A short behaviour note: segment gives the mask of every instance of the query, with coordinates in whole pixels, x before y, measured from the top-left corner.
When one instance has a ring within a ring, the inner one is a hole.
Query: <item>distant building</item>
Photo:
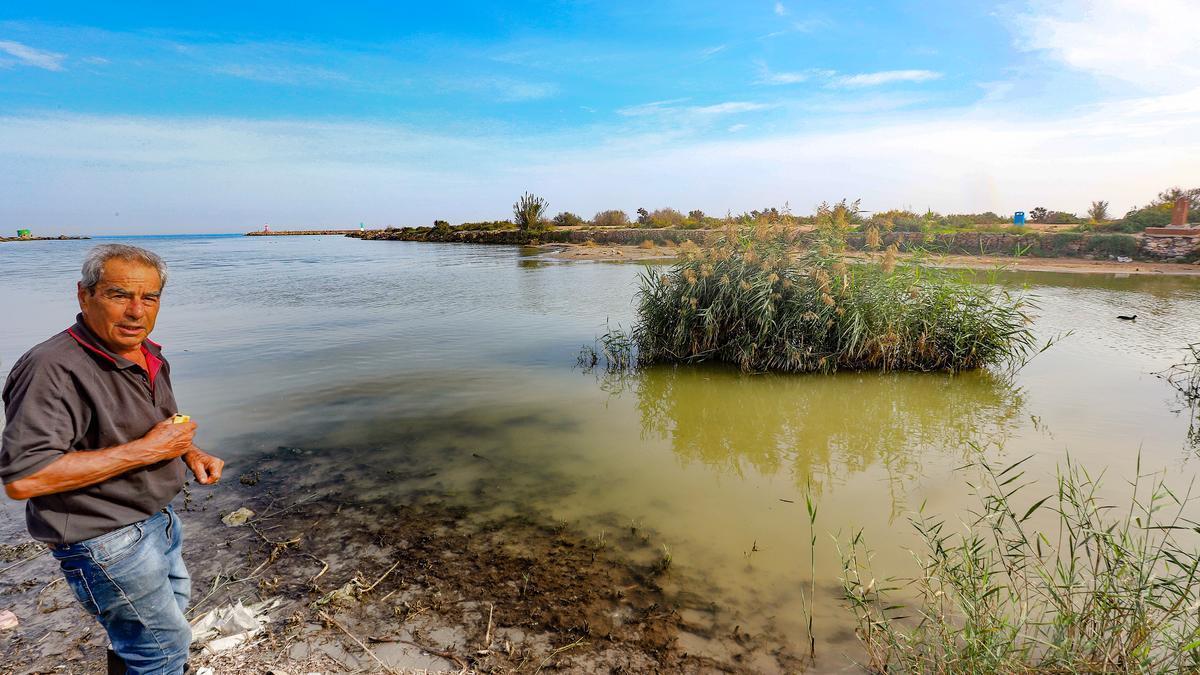
[[[17,229],[17,237],[23,239],[28,239],[32,237],[30,229]]]
[[[270,232],[269,225],[270,224],[264,224],[263,231],[264,233],[268,233]]]

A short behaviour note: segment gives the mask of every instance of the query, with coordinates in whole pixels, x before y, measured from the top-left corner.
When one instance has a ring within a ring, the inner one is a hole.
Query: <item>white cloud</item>
[[[875,86],[899,82],[923,82],[942,78],[942,73],[926,70],[893,70],[870,73],[842,76],[835,79],[833,83],[837,86],[852,88]]]
[[[516,102],[543,99],[554,96],[558,91],[557,85],[551,83],[531,82],[520,81],[507,78],[495,78],[492,83],[499,93],[500,100],[510,102]]]
[[[1147,91],[1168,91],[1200,85],[1200,41],[1197,37],[1197,28],[1200,24],[1200,3],[1195,0],[1073,0],[1052,3],[1036,0],[1025,11],[1013,17],[1017,48],[1040,51],[1071,68],[1133,84]]]
[[[212,72],[242,79],[275,84],[309,85],[324,82],[350,82],[352,78],[328,68],[288,64],[265,64],[225,64],[214,67]]]
[[[1146,202],[1161,189],[1200,174],[1200,137],[1193,133],[1200,111],[1200,87],[1182,93],[1049,111],[1037,119],[1020,110],[978,108],[855,118],[841,127],[753,136],[734,133],[730,124],[720,125],[721,141],[660,133],[641,136],[599,127],[557,135],[438,135],[386,124],[53,115],[0,117],[0,220],[98,233],[114,212],[155,232],[173,223],[204,229],[249,229],[263,222],[302,225],[345,222],[424,223],[436,218],[467,220],[503,216],[514,195],[531,188],[565,209],[584,212],[654,203],[721,213],[789,201],[800,211],[824,199],[863,197],[865,209],[918,203],[943,211],[1012,211],[1038,205],[1081,212],[1095,199],[1109,200],[1115,212]],[[672,103],[683,115],[692,109]]]
[[[761,75],[757,81],[762,84],[779,85],[795,84],[807,81],[811,76],[811,72],[766,72]]]
[[[765,110],[776,106],[772,104],[743,101],[731,101],[701,106],[685,106],[679,105],[690,99],[684,98],[653,102],[621,108],[616,111],[620,116],[635,117],[656,116],[693,119],[744,113]]]
[[[787,14],[786,8],[781,1],[774,4],[774,13],[779,16],[783,16]]]
[[[527,81],[501,76],[502,77],[449,78],[438,81],[441,88],[452,91],[467,91],[480,92],[493,96],[500,102],[520,102],[550,98],[559,92],[558,86],[552,83]]]
[[[795,84],[818,78],[830,78],[836,75],[836,71],[819,69],[809,69],[801,71],[772,71],[765,62],[758,61],[759,76],[754,83],[769,85],[784,85]]]
[[[724,44],[704,49],[700,52],[703,58],[708,58],[727,49],[728,45]]]
[[[21,64],[52,71],[64,71],[63,62],[66,58],[65,54],[52,52],[36,49],[15,41],[0,40],[0,52],[15,58]]]
[[[620,108],[616,111],[619,115],[631,117],[644,116],[658,114],[664,111],[674,109],[677,104],[687,101],[687,98],[677,98],[673,99],[663,100]]]
[[[735,114],[763,110],[773,107],[768,104],[740,101],[734,101],[711,105],[690,108],[689,111],[704,115],[718,115]]]
[[[732,133],[739,132],[749,127],[745,124],[735,124],[730,126],[729,126],[727,130]]]

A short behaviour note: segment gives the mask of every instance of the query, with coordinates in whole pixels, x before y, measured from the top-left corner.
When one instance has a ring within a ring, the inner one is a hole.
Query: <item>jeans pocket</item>
[[[63,569],[63,573],[69,586],[70,586],[77,599],[88,613],[94,616],[99,616],[99,608],[93,596],[85,574],[82,569],[74,568],[69,569]]]
[[[106,534],[83,543],[90,552],[93,561],[102,566],[106,566],[114,564],[125,558],[135,551],[143,536],[143,527],[141,523],[136,523]]]

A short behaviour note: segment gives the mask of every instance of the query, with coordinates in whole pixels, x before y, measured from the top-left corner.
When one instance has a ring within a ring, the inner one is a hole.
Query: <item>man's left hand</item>
[[[224,461],[193,447],[194,448],[182,456],[186,465],[196,477],[197,482],[203,485],[215,484],[221,477]]]

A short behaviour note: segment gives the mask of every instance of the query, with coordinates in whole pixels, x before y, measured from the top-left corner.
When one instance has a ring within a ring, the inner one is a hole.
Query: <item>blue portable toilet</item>
[[[1017,226],[1025,226],[1025,212],[1021,211],[1014,212],[1013,220],[1013,224]]]

